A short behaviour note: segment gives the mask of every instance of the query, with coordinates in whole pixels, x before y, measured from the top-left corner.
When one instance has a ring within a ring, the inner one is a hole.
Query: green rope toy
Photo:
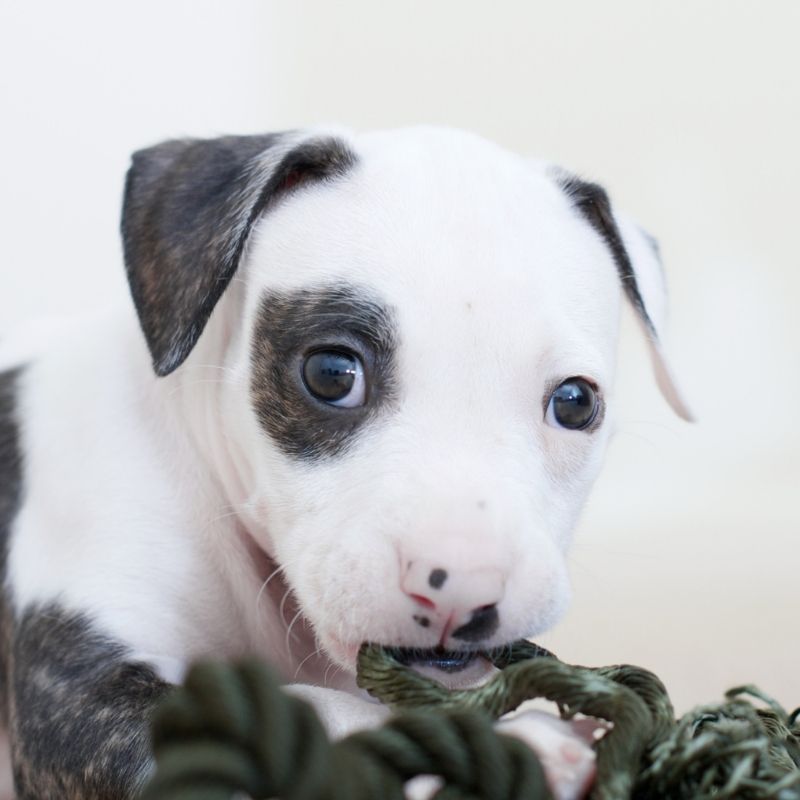
[[[234,667],[205,662],[192,668],[183,687],[171,694],[158,710],[152,728],[157,768],[141,800],[268,800],[402,800],[404,783],[420,774],[438,775],[444,781],[436,800],[544,800],[552,797],[537,757],[522,741],[496,733],[491,722],[532,697],[555,701],[564,719],[581,713],[613,723],[613,729],[596,743],[597,769],[591,800],[696,800],[730,798],[741,800],[800,800],[800,708],[790,715],[777,703],[751,686],[730,689],[723,704],[698,708],[676,721],[666,689],[657,677],[645,669],[628,665],[593,668],[567,665],[534,644],[523,641],[486,655],[501,670],[479,688],[452,691],[402,665],[390,650],[366,644],[358,655],[358,684],[397,712],[381,729],[360,732],[331,743],[311,706],[283,692],[271,668],[253,660]],[[750,696],[767,707],[755,707]]]

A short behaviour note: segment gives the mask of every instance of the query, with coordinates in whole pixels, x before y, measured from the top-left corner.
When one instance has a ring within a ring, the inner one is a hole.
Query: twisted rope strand
[[[552,800],[539,758],[521,741],[496,733],[493,721],[526,700],[539,697],[555,701],[566,719],[579,713],[609,721],[613,727],[597,744],[597,773],[591,800],[800,800],[800,709],[789,714],[773,699],[750,685],[730,689],[723,704],[698,708],[676,721],[666,689],[656,675],[637,667],[622,665],[594,669],[564,664],[542,648],[525,641],[485,655],[501,670],[479,688],[452,691],[402,665],[391,650],[365,644],[358,657],[358,684],[397,712],[383,727],[331,742],[310,705],[284,692],[269,667],[252,660],[233,667],[210,663],[193,666],[184,685],[166,699],[153,720],[153,743],[157,767],[140,800],[403,800],[405,782],[419,775],[436,775],[443,781],[435,800]]]

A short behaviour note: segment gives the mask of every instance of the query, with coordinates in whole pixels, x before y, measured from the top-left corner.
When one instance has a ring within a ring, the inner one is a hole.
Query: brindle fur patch
[[[19,427],[15,416],[20,370],[0,373],[0,570],[4,589],[0,602],[0,641],[2,709],[11,742],[17,800],[127,800],[135,796],[150,767],[149,740],[149,718],[154,706],[169,688],[148,666],[127,662],[125,649],[94,630],[86,617],[65,612],[56,605],[28,609],[17,619],[6,591],[5,571],[10,529],[23,498],[23,467]]]
[[[0,585],[5,586],[8,541],[11,525],[20,505],[22,497],[22,458],[19,437],[19,430],[16,418],[16,395],[20,370],[13,370],[0,373]],[[0,707],[4,723],[7,719],[6,667],[10,645],[10,633],[11,629],[10,608],[6,600],[4,590],[0,595],[0,659],[2,663],[0,670]]]
[[[251,398],[260,421],[265,430],[285,453],[298,459],[315,460],[340,454],[355,442],[357,433],[381,411],[392,405],[398,393],[396,374],[397,327],[394,310],[364,290],[347,283],[285,292],[270,292],[262,299],[253,338]],[[321,349],[346,349],[362,358],[367,386],[366,404],[362,407],[348,408],[332,406],[311,396],[302,379],[302,364],[311,352]]]
[[[135,153],[127,177],[121,222],[126,269],[132,295],[157,374],[166,376],[183,362],[200,336],[213,309],[235,273],[252,226],[268,206],[302,183],[332,179],[348,172],[356,157],[343,141],[330,137],[306,140],[292,146],[297,134],[269,134],[257,136],[228,136],[215,139],[169,141]]]
[[[128,800],[136,796],[151,767],[149,723],[153,709],[170,688],[148,666],[126,660],[126,649],[95,630],[87,616],[66,612],[54,604],[28,609],[17,622],[10,661],[12,692],[9,725],[17,800],[52,798],[63,800]]]
[[[5,570],[8,530],[19,506],[22,493],[22,459],[19,438],[19,430],[16,418],[16,393],[18,380],[21,370],[13,370],[0,373],[0,570]]]

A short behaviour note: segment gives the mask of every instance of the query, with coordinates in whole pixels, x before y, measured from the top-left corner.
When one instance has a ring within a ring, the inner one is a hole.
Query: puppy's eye
[[[581,430],[587,428],[596,418],[600,404],[595,388],[585,379],[578,377],[568,379],[559,385],[553,392],[550,398],[546,414],[547,421],[552,425],[557,425],[572,430]]]
[[[335,406],[352,408],[364,405],[366,392],[363,364],[359,358],[349,353],[340,351],[318,351],[307,357],[303,365],[302,373],[305,384],[310,393],[317,399]]]

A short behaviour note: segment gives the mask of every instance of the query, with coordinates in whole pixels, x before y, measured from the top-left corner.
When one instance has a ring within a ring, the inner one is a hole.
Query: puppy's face
[[[613,418],[613,376],[622,276],[637,284],[635,295],[626,287],[652,337],[656,330],[644,304],[659,305],[660,283],[648,245],[631,227],[621,228],[611,215],[604,196],[471,136],[450,131],[418,130],[362,136],[346,143],[346,157],[318,181],[294,165],[272,189],[276,196],[247,233],[246,257],[238,256],[237,326],[210,324],[206,336],[227,337],[228,375],[222,403],[225,434],[237,454],[249,529],[257,544],[277,561],[323,648],[340,664],[351,669],[360,643],[370,641],[420,650],[416,655],[447,671],[466,667],[469,651],[536,634],[556,622],[569,597],[565,555],[575,520],[600,465]],[[639,254],[647,274],[636,274],[629,251]]]

